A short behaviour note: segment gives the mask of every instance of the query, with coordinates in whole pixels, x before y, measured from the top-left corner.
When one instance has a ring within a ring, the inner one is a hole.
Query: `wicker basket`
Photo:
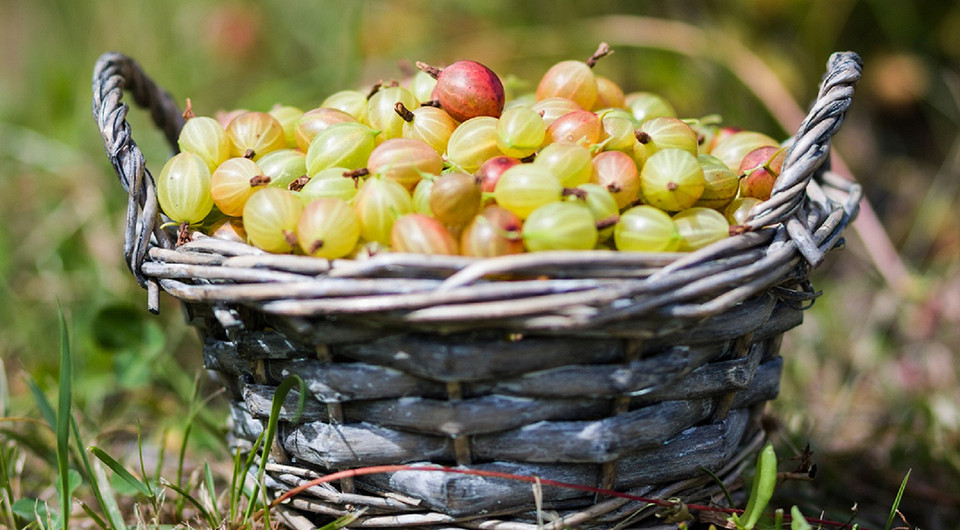
[[[763,439],[758,419],[763,405],[777,395],[781,366],[779,351],[782,334],[802,321],[801,310],[816,296],[807,279],[857,212],[860,187],[828,171],[829,138],[838,130],[860,75],[861,61],[853,52],[832,55],[817,99],[794,139],[773,195],[745,225],[745,232],[686,255],[598,251],[536,253],[489,259],[385,253],[357,261],[269,255],[245,244],[203,237],[175,248],[175,238],[161,227],[153,179],[132,137],[122,97],[125,88],[146,108],[175,151],[183,119],[176,103],[129,58],[112,52],[98,59],[93,80],[93,112],[120,182],[130,195],[123,252],[134,277],[147,289],[149,309],[156,312],[161,289],[181,301],[189,322],[201,332],[205,365],[220,376],[232,400],[232,441],[241,447],[261,434],[277,384],[292,373],[301,376],[313,398],[296,420],[293,395],[282,413],[277,442],[265,467],[271,489],[283,492],[330,471],[384,464],[454,465],[532,476],[659,497],[678,495],[687,502],[707,498],[716,487],[706,468],[728,481],[734,479]],[[308,489],[288,503],[318,521],[367,507],[357,526],[534,529],[547,516],[547,527],[610,527],[628,520],[637,525],[652,514],[643,503],[544,486],[536,507],[530,484],[494,478],[426,471],[401,471],[351,479]]]

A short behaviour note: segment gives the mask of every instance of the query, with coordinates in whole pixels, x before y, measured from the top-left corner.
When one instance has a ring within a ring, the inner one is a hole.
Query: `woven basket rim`
[[[165,291],[186,303],[247,305],[265,313],[288,317],[361,316],[394,325],[412,325],[437,328],[479,324],[527,330],[579,329],[604,326],[637,315],[663,314],[665,318],[698,320],[725,311],[754,296],[772,292],[789,297],[805,291],[808,272],[821,263],[826,253],[842,241],[842,232],[858,212],[861,186],[828,170],[829,140],[840,127],[860,76],[861,60],[854,52],[838,52],[831,56],[817,98],[795,136],[789,140],[787,157],[770,199],[762,203],[737,234],[691,253],[639,253],[616,251],[539,252],[491,258],[384,253],[362,260],[328,260],[312,257],[268,254],[244,243],[217,240],[197,233],[193,242],[177,247],[171,232],[163,229],[153,179],[126,121],[127,106],[122,100],[124,90],[132,92],[136,103],[150,110],[154,123],[164,132],[173,151],[184,120],[173,98],[149,78],[132,58],[113,52],[102,55],[95,66],[93,112],[104,139],[106,152],[129,196],[124,249],[127,264],[141,285],[148,289],[148,307],[157,312],[159,291]]]

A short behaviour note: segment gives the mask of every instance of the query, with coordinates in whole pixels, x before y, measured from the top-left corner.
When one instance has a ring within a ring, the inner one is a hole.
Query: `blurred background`
[[[747,0],[690,2],[538,0],[429,1],[425,0],[285,1],[216,0],[128,2],[77,2],[69,0],[3,0],[0,9],[0,133],[0,289],[0,417],[36,417],[38,413],[26,381],[32,377],[48,395],[56,395],[59,306],[68,318],[75,365],[74,397],[78,420],[88,439],[126,459],[140,421],[148,447],[178,447],[184,429],[182,413],[199,377],[204,396],[216,392],[203,384],[199,344],[194,331],[183,324],[177,301],[164,296],[159,317],[146,312],[146,297],[122,261],[121,235],[126,198],[107,160],[90,110],[92,69],[99,54],[112,50],[128,54],[182,103],[189,96],[198,115],[240,107],[265,111],[276,102],[310,109],[333,91],[402,76],[401,64],[419,60],[438,65],[469,57],[490,66],[520,90],[531,89],[550,64],[568,58],[586,59],[603,40],[615,49],[596,69],[628,90],[651,90],[665,95],[685,118],[719,113],[725,122],[783,138],[794,132],[796,112],[812,102],[830,52],[853,49],[864,59],[864,76],[845,124],[835,140],[835,165],[862,182],[868,202],[843,251],[833,253],[812,279],[823,294],[784,343],[785,370],[781,393],[770,410],[779,423],[778,453],[785,458],[809,442],[820,475],[812,482],[788,483],[778,490],[780,506],[800,505],[804,512],[846,522],[859,510],[858,523],[882,526],[904,475],[911,473],[901,510],[908,526],[955,529],[960,518],[960,145],[960,4],[935,0],[891,2],[876,0]],[[188,445],[188,461],[230,461],[222,437],[225,403],[213,399]],[[170,152],[146,115],[134,109],[128,119],[153,171],[157,172]],[[48,432],[20,422],[0,421],[0,444],[52,439]],[[22,475],[22,490],[33,496],[51,495],[55,467],[39,465]],[[50,454],[40,442],[30,455],[48,463]]]

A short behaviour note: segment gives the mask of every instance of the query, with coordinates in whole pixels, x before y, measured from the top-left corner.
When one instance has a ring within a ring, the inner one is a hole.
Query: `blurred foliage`
[[[960,164],[960,4],[935,0],[746,0],[690,2],[533,0],[432,1],[424,0],[311,1],[241,0],[78,2],[67,0],[6,0],[0,4],[0,46],[7,50],[0,64],[0,226],[0,352],[11,388],[11,410],[34,415],[22,375],[28,372],[49,390],[57,374],[56,304],[64,305],[76,343],[77,401],[86,426],[104,436],[128,439],[135,418],[150,419],[149,432],[174,431],[201,365],[196,335],[183,324],[176,301],[165,297],[159,318],[145,313],[145,297],[122,262],[120,238],[126,200],[113,175],[90,115],[90,76],[97,56],[112,49],[135,57],[159,84],[203,114],[238,107],[264,109],[279,101],[308,109],[334,90],[402,76],[401,63],[421,60],[439,65],[470,57],[536,86],[537,75],[558,59],[585,58],[605,39],[616,49],[597,69],[629,90],[653,90],[667,95],[685,117],[719,113],[730,123],[783,137],[789,134],[748,89],[761,78],[738,78],[721,64],[733,53],[722,45],[696,57],[627,43],[633,37],[666,43],[680,35],[635,35],[628,30],[642,16],[688,22],[713,39],[733,40],[762,59],[803,106],[812,100],[829,53],[847,48],[862,54],[865,75],[836,146],[860,182],[916,282],[913,292],[895,292],[883,283],[860,238],[850,231],[847,250],[832,256],[814,279],[825,295],[807,314],[805,326],[787,336],[783,391],[774,408],[789,439],[812,442],[828,479],[795,490],[816,508],[847,510],[853,501],[886,503],[908,467],[915,468],[903,507],[912,523],[942,529],[960,513],[960,488],[958,363],[960,311],[960,225],[958,195]],[[128,117],[154,171],[169,152],[145,115],[135,110]],[[208,433],[196,445],[198,460],[217,450],[222,408],[207,416]]]

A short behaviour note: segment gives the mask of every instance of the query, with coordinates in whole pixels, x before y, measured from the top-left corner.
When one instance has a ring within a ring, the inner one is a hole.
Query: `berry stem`
[[[191,241],[192,239],[189,230],[189,223],[185,221],[180,223],[177,234],[177,241],[176,246],[179,247]]]
[[[620,217],[617,213],[596,221],[595,224],[597,229],[600,230],[613,226],[619,221]]]
[[[292,191],[299,191],[310,181],[310,177],[305,174],[299,177],[293,181],[288,185],[288,189]]]
[[[775,172],[771,167],[772,162],[779,156],[788,148],[782,147],[775,152],[763,163],[762,167],[773,175],[778,176],[780,172]]]
[[[652,141],[652,137],[647,132],[636,129],[635,132],[635,136],[639,143],[646,144]]]
[[[192,108],[192,103],[190,98],[186,98],[186,107],[182,114],[185,121],[187,121],[196,116]]]
[[[404,121],[409,123],[413,121],[415,116],[410,110],[406,108],[402,101],[398,101],[394,108],[396,112]]]
[[[243,153],[242,157],[245,158],[252,160],[256,155],[255,150],[253,149],[248,149]]]
[[[421,103],[421,106],[433,106],[431,107],[441,108],[441,106],[439,100],[433,99],[434,100],[429,100]]]
[[[257,175],[253,177],[249,181],[251,187],[261,186],[269,184],[271,181],[271,177],[264,175]]]
[[[371,88],[366,97],[367,101],[368,100],[380,90],[383,85],[383,84],[382,80],[375,83],[374,84]]]
[[[437,79],[442,71],[443,70],[439,68],[417,60],[416,64],[417,68],[426,73],[435,79]]]
[[[293,231],[288,230],[284,230],[283,235],[285,240],[291,247],[295,247],[298,245],[298,241],[296,235]]]
[[[343,177],[357,179],[361,178],[370,174],[369,170],[366,168],[360,168],[358,169],[344,172],[342,175]]]
[[[593,68],[598,60],[612,53],[613,51],[606,42],[601,42],[598,48],[590,58],[586,61],[587,67]]]
[[[585,190],[578,188],[569,188],[565,187],[562,191],[562,196],[574,196],[581,200],[585,200],[587,197],[587,193]]]
[[[318,239],[312,243],[309,249],[309,254],[313,254],[319,250],[324,247],[324,242],[322,239]]]

